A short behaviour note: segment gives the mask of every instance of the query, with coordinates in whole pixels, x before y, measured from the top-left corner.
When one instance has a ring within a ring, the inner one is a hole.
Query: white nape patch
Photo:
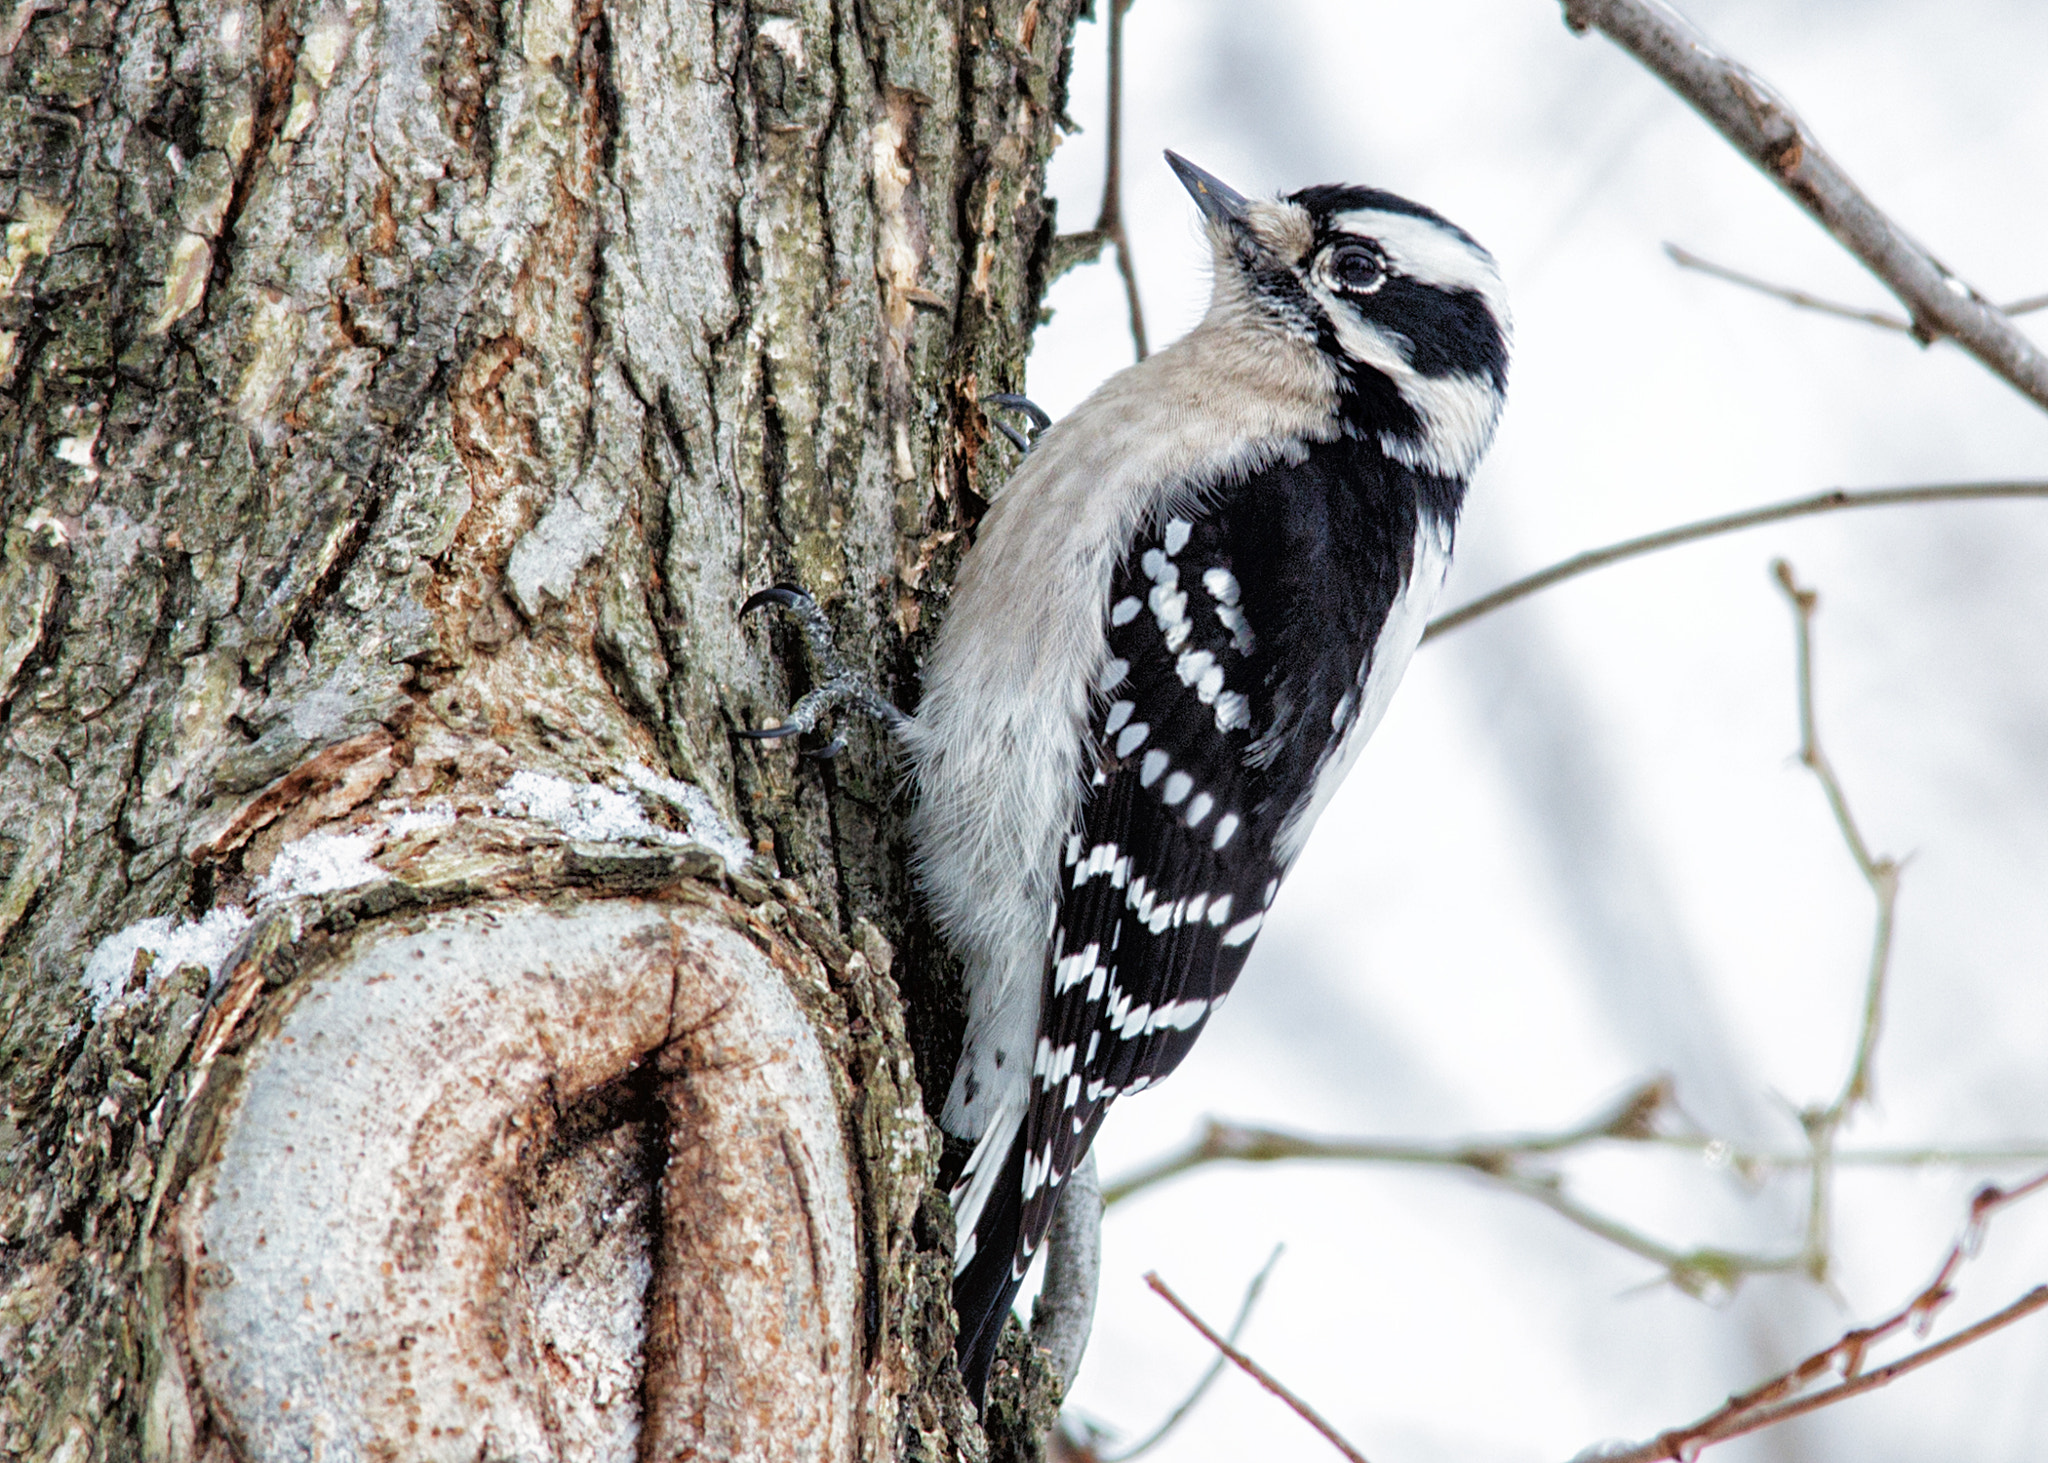
[[[1167,806],[1176,806],[1187,797],[1192,788],[1192,778],[1186,773],[1177,771],[1172,773],[1166,778],[1162,791],[1163,800]]]
[[[254,886],[253,897],[259,901],[322,894],[360,886],[390,877],[387,871],[370,861],[369,854],[380,842],[379,833],[335,834],[316,832],[289,843],[278,851],[264,877]]]
[[[1149,734],[1149,723],[1134,722],[1122,730],[1115,745],[1115,755],[1120,758],[1127,757],[1139,746],[1143,744]]]
[[[1204,792],[1196,794],[1188,807],[1185,817],[1186,825],[1191,828],[1198,827],[1213,809],[1214,801],[1210,794]]]
[[[1104,724],[1104,734],[1112,734],[1121,729],[1135,710],[1135,704],[1127,700],[1118,700],[1110,708]]]
[[[1146,753],[1141,763],[1140,772],[1141,786],[1149,788],[1165,772],[1169,759],[1163,750],[1155,749]]]
[[[1215,850],[1220,851],[1230,842],[1240,825],[1240,818],[1234,812],[1225,814],[1218,824],[1211,843]]]
[[[1111,626],[1120,627],[1134,619],[1143,607],[1141,602],[1136,596],[1126,596],[1113,606],[1110,615]]]
[[[1288,815],[1274,844],[1274,857],[1283,870],[1296,860],[1313,827],[1379,723],[1423,633],[1450,565],[1450,528],[1424,515],[1418,524],[1409,578],[1393,603],[1366,664],[1360,667],[1359,708],[1344,730],[1323,753],[1309,796]]]
[[[1121,684],[1129,672],[1129,662],[1123,659],[1112,657],[1103,666],[1097,682],[1097,691],[1101,694],[1107,694]]]
[[[138,953],[147,952],[153,958],[145,977],[145,990],[155,991],[165,977],[188,965],[206,968],[211,986],[219,982],[225,963],[252,921],[240,908],[225,907],[212,910],[198,921],[174,920],[168,916],[146,919],[110,935],[96,946],[80,978],[84,992],[91,998],[95,1017],[101,1016],[123,994],[133,974]]]
[[[1218,732],[1224,732],[1249,727],[1249,704],[1246,697],[1237,692],[1221,692],[1215,701],[1215,719]]]
[[[1170,556],[1177,555],[1186,545],[1191,535],[1192,525],[1184,519],[1174,518],[1167,523],[1163,535],[1163,543],[1166,554]]]
[[[1229,928],[1221,938],[1221,943],[1229,948],[1246,944],[1256,935],[1263,921],[1263,914],[1255,914]]]

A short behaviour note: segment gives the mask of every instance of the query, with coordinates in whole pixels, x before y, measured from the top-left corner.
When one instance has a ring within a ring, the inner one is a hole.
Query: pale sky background
[[[1909,857],[1876,1106],[1847,1131],[1846,1146],[2048,1141],[2048,502],[1873,510],[1755,531],[1635,562],[1550,592],[1427,648],[1285,890],[1233,999],[1171,1082],[1115,1108],[1096,1150],[1110,1179],[1183,1142],[1207,1113],[1325,1133],[1432,1136],[1569,1126],[1652,1072],[1670,1072],[1688,1113],[1734,1141],[1796,1145],[1792,1107],[1830,1099],[1848,1068],[1872,908],[1796,746],[1791,618],[1766,569],[1781,554],[1823,595],[1816,641],[1821,731],[1875,848]],[[1586,547],[1707,515],[1838,487],[2048,476],[2048,417],[1957,351],[1798,311],[1671,266],[1665,239],[1734,267],[1868,306],[1890,306],[1882,288],[1684,106],[1605,40],[1572,37],[1549,0],[1143,2],[1127,19],[1126,205],[1155,346],[1197,319],[1208,289],[1194,210],[1158,155],[1169,145],[1249,194],[1336,180],[1384,186],[1437,207],[1496,252],[1517,312],[1510,406],[1463,523],[1447,604]],[[1245,1343],[1379,1463],[1552,1460],[1680,1423],[1916,1292],[1941,1258],[1976,1183],[2032,1169],[1848,1173],[1839,1181],[1836,1292],[1764,1277],[1715,1307],[1658,1286],[1654,1269],[1523,1201],[1446,1172],[1300,1166],[1208,1170],[1111,1212],[1097,1331],[1070,1406],[1130,1438],[1164,1415],[1208,1361],[1206,1346],[1142,1286],[1154,1267],[1219,1325],[1274,1243],[1288,1246]],[[2048,5],[2032,0],[1689,0],[1693,21],[1784,92],[1855,179],[1965,278],[1996,299],[2048,293]],[[1741,1460],[2026,1460],[2048,1455],[2048,1315],[1872,1395],[1707,1456]],[[1787,1250],[1798,1243],[1798,1185],[1749,1192],[1696,1158],[1614,1150],[1572,1163],[1574,1191],[1668,1242]],[[1030,366],[1030,393],[1058,414],[1131,359],[1117,276],[1105,263],[1062,280]],[[1279,1404],[1233,1373],[1156,1457],[1182,1461],[1336,1457]],[[2048,1278],[2048,1198],[2002,1215],[1942,1325],[1973,1321]],[[1071,112],[1085,128],[1056,155],[1051,183],[1067,229],[1093,222],[1102,168],[1104,35],[1082,27]]]

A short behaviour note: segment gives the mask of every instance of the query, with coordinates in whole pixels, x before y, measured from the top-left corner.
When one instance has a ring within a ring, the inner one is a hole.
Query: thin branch
[[[1816,1280],[1825,1280],[1830,1248],[1831,1159],[1835,1138],[1856,1107],[1869,1099],[1893,943],[1900,868],[1894,859],[1873,854],[1848,802],[1847,795],[1819,739],[1814,704],[1811,624],[1818,604],[1817,592],[1800,587],[1789,564],[1782,559],[1773,562],[1773,574],[1794,613],[1800,760],[1819,780],[1846,847],[1875,900],[1875,923],[1858,1034],[1849,1071],[1837,1096],[1827,1107],[1805,1110],[1800,1119],[1813,1151],[1806,1248],[1809,1272]]]
[[[1911,322],[1897,315],[1834,302],[1798,289],[1773,283],[1710,261],[1674,243],[1666,242],[1663,249],[1675,264],[1783,301],[1794,306],[1910,335],[1915,332]],[[2048,307],[2048,294],[2026,298],[1997,308],[2009,319]]]
[[[1775,284],[1710,261],[1674,243],[1666,242],[1663,249],[1675,264],[1783,301],[1796,307],[1815,311],[1906,334],[1914,333],[1911,322],[1899,316],[1834,302],[1799,289]],[[2048,294],[2021,300],[1997,308],[2010,319],[2048,306]]]
[[[1424,642],[1555,585],[1610,565],[1680,545],[1777,522],[1838,510],[1940,502],[2048,498],[2048,481],[2014,481],[1972,484],[1912,486],[1869,490],[1835,489],[1816,495],[1681,525],[1580,553],[1504,586],[1436,618],[1427,626]]]
[[[1129,1463],[1148,1452],[1167,1437],[1194,1408],[1223,1372],[1228,1359],[1219,1354],[1186,1397],[1151,1433],[1121,1452],[1100,1455],[1100,1463]],[[1276,1245],[1267,1261],[1249,1283],[1227,1337],[1228,1344],[1234,1347],[1239,1341],[1267,1281],[1283,1252],[1285,1246]]]
[[[1566,23],[1576,32],[1598,29],[1658,76],[1836,238],[1898,298],[1924,342],[1946,336],[2035,403],[2048,409],[2048,358],[1998,309],[1933,257],[1856,187],[1785,100],[1753,71],[1719,54],[1694,26],[1663,0],[1562,0]]]
[[[1124,17],[1134,0],[1109,0],[1107,161],[1103,201],[1094,230],[1115,244],[1118,269],[1124,283],[1135,352],[1140,361],[1149,354],[1132,252],[1121,211],[1123,40]]]
[[[1148,1285],[1165,1300],[1229,1360],[1279,1398],[1320,1433],[1352,1463],[1369,1463],[1366,1458],[1307,1403],[1196,1316],[1154,1272],[1148,1272],[1145,1278]]]
[[[1144,360],[1149,351],[1132,250],[1121,212],[1123,43],[1124,17],[1134,0],[1106,0],[1108,12],[1108,78],[1106,159],[1102,202],[1094,226],[1088,231],[1058,236],[1054,242],[1050,276],[1055,279],[1080,263],[1096,261],[1105,245],[1112,246],[1125,294],[1136,359]]]
[[[1913,328],[1911,322],[1903,317],[1834,302],[1794,288],[1780,286],[1714,263],[1691,253],[1680,246],[1667,242],[1663,249],[1675,264],[1783,301],[1796,307],[1815,311],[1911,335]]]
[[[1659,1267],[1671,1283],[1693,1296],[1732,1288],[1748,1275],[1792,1273],[1807,1267],[1806,1253],[1766,1254],[1707,1248],[1681,1251],[1573,1198],[1557,1171],[1529,1165],[1528,1160],[1562,1153],[1600,1140],[1647,1141],[1655,1138],[1653,1120],[1671,1098],[1669,1082],[1659,1078],[1626,1095],[1618,1104],[1576,1127],[1557,1132],[1451,1144],[1329,1140],[1211,1120],[1192,1145],[1104,1190],[1107,1204],[1193,1169],[1222,1161],[1259,1162],[1311,1159],[1457,1168],[1491,1185],[1536,1202],[1579,1228]]]
[[[1650,1441],[1619,1452],[1601,1452],[1601,1463],[1655,1463],[1659,1460],[1693,1460],[1708,1445],[1750,1433],[1884,1385],[1909,1372],[1955,1352],[2032,1313],[2048,1307],[2048,1285],[2037,1286],[2007,1307],[1947,1338],[1867,1373],[1862,1369],[1870,1348],[1909,1327],[1923,1337],[1953,1295],[1952,1281],[1963,1264],[1977,1252],[1994,1213],[2048,1187],[2048,1172],[2009,1190],[1987,1185],[1974,1196],[1962,1234],[1954,1243],[1931,1281],[1900,1308],[1870,1326],[1854,1329],[1786,1371],[1730,1399],[1713,1412],[1684,1427],[1667,1431]],[[1811,1384],[1839,1370],[1844,1382],[1801,1396]]]

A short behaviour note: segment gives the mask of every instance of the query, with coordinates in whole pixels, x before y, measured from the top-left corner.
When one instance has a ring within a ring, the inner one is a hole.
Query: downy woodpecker
[[[1182,340],[1115,376],[1038,439],[983,520],[954,587],[913,719],[838,675],[775,732],[808,729],[827,705],[855,700],[893,722],[914,768],[916,878],[936,920],[965,962],[968,1029],[941,1123],[976,1144],[954,1191],[959,1361],[970,1393],[980,1400],[1003,1324],[1068,1175],[1086,1153],[1112,1101],[1156,1083],[1182,1060],[1240,972],[1283,878],[1386,707],[1443,584],[1467,481],[1490,442],[1504,399],[1510,321],[1495,261],[1469,235],[1431,210],[1379,189],[1327,185],[1253,202],[1170,152],[1166,157],[1205,215],[1215,275],[1208,313]],[[822,615],[803,604],[821,649]]]

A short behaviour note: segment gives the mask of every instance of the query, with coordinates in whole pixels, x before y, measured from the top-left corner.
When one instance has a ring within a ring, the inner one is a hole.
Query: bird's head
[[[1337,414],[1343,430],[1378,442],[1389,456],[1417,470],[1467,478],[1490,442],[1504,400],[1510,325],[1503,284],[1492,256],[1465,232],[1432,210],[1383,190],[1339,185],[1316,185],[1272,201],[1249,199],[1170,151],[1167,160],[1201,208],[1215,252],[1215,286],[1208,320],[1224,328],[1279,332],[1314,343],[1335,371],[1338,384]]]

